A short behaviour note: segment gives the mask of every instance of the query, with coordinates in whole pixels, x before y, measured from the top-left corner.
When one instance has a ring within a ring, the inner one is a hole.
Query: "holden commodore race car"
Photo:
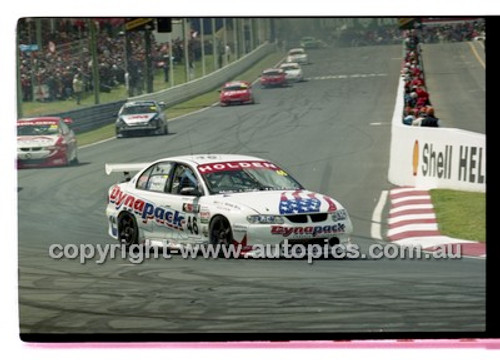
[[[285,77],[288,82],[297,82],[304,81],[303,71],[300,65],[296,63],[284,63],[280,65],[280,69],[284,70],[285,74]]]
[[[220,92],[220,106],[226,106],[232,104],[243,104],[248,103],[252,104],[255,103],[254,94],[253,96],[252,87],[250,83],[246,81],[232,81],[224,84]]]
[[[309,59],[307,54],[304,48],[296,48],[289,50],[286,60],[286,62],[291,63],[307,64],[309,63]]]
[[[260,83],[263,88],[270,87],[280,87],[287,86],[286,74],[283,69],[277,68],[271,68],[263,71],[260,78]]]
[[[242,254],[252,256],[261,251],[263,246],[288,246],[314,244],[327,248],[350,245],[350,235],[352,231],[352,223],[346,210],[340,203],[329,196],[304,189],[288,172],[270,161],[255,157],[229,154],[219,155],[208,154],[180,156],[160,159],[151,163],[127,164],[105,164],[105,170],[108,175],[114,172],[138,172],[124,182],[119,182],[109,188],[106,212],[109,236],[128,246],[144,244],[175,249],[196,244],[224,247],[239,246]]]
[[[72,119],[68,118],[54,117],[23,118],[17,121],[17,168],[26,168],[44,166],[64,166],[78,163],[78,149],[76,136],[73,131],[68,125],[72,124]]]
[[[165,104],[162,102],[158,102],[151,100],[143,100],[139,101],[133,101],[127,102],[122,106],[117,115],[117,119],[115,124],[116,130],[116,137],[120,138],[133,133],[146,133],[160,135],[164,135],[168,133],[168,125],[166,117],[164,113]]]

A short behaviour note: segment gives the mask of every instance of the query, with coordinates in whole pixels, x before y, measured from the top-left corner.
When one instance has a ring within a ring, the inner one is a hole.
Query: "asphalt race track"
[[[307,188],[332,195],[349,209],[355,228],[354,240],[365,252],[374,241],[370,236],[371,217],[381,192],[393,187],[387,180],[391,119],[394,106],[402,53],[401,45],[336,49],[328,48],[309,52],[313,63],[304,67],[307,81],[281,89],[256,89],[257,105],[217,107],[173,121],[169,125],[171,135],[113,140],[81,149],[79,155],[81,164],[75,167],[25,170],[18,171],[19,294],[21,333],[30,334],[166,334],[163,339],[169,340],[169,334],[227,334],[228,340],[236,333],[260,334],[262,338],[271,333],[300,334],[368,334],[422,332],[447,332],[458,334],[484,331],[486,324],[486,266],[484,260],[465,258],[457,260],[403,259],[359,260],[319,260],[310,265],[304,260],[267,260],[183,259],[179,257],[146,260],[140,264],[133,264],[127,259],[110,259],[101,265],[90,259],[85,265],[76,260],[49,258],[48,249],[51,244],[115,244],[108,236],[105,213],[107,188],[120,178],[120,174],[105,176],[105,162],[142,162],[168,156],[195,153],[240,153],[269,158],[288,170]]]

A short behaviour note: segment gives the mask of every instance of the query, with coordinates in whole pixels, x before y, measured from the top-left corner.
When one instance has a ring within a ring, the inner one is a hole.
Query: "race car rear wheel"
[[[134,216],[126,212],[119,214],[118,221],[118,238],[121,244],[125,245],[127,247],[138,243],[138,229],[135,218]]]

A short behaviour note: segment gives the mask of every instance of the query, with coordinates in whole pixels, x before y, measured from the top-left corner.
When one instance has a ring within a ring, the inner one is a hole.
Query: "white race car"
[[[160,135],[164,135],[168,134],[168,125],[166,116],[164,111],[165,107],[165,103],[151,100],[142,100],[140,101],[131,101],[127,102],[122,106],[117,115],[117,119],[115,123],[116,137],[121,138],[127,135],[137,133],[146,133]]]
[[[285,77],[288,82],[300,82],[304,80],[303,70],[302,70],[301,66],[297,63],[282,63],[280,66],[281,69],[285,71]]]
[[[291,63],[308,64],[309,60],[308,55],[304,49],[305,48],[296,48],[289,50],[286,60],[286,62]]]
[[[114,172],[138,172],[126,181],[110,186],[106,211],[110,236],[127,246],[142,244],[177,249],[198,244],[226,247],[231,245],[239,246],[242,254],[250,256],[262,251],[266,245],[282,246],[285,242],[288,250],[299,243],[304,249],[307,245],[316,244],[324,250],[350,246],[350,235],[352,231],[352,223],[345,208],[329,196],[306,190],[287,172],[272,162],[254,157],[239,155],[210,155],[181,156],[161,159],[147,164],[105,164],[105,170],[108,175]]]

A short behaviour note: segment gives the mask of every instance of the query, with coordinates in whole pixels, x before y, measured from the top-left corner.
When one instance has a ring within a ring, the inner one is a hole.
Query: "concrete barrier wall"
[[[249,68],[262,58],[276,50],[275,43],[265,43],[240,59],[224,67],[201,78],[154,93],[146,94],[129,99],[129,100],[152,99],[165,102],[168,107],[175,105],[216,88]],[[75,131],[79,133],[95,129],[108,124],[112,124],[116,119],[116,115],[120,108],[126,101],[125,99],[116,102],[92,106],[50,115],[56,116],[69,117],[73,119]],[[254,80],[252,79],[242,79],[245,80]],[[168,116],[168,108],[166,111]]]
[[[401,121],[404,107],[404,81],[400,78],[391,128],[390,160],[388,178],[390,182],[398,186],[412,186],[426,188],[442,188],[467,191],[486,192],[486,135],[453,128],[440,128],[418,127],[403,125]]]

